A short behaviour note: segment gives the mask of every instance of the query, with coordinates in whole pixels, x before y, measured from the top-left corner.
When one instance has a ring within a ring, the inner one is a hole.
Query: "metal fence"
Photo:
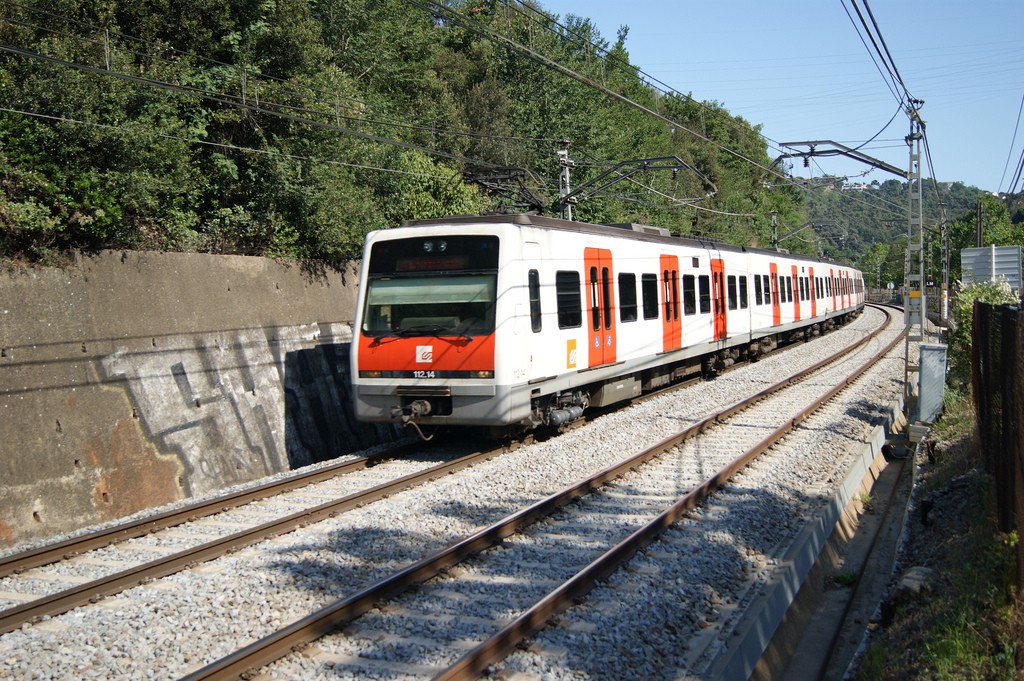
[[[1015,530],[1024,537],[1024,403],[1024,311],[1012,306],[997,306],[975,302],[972,335],[972,377],[979,435],[986,468],[995,483],[998,523],[1003,532]],[[1024,542],[1018,541],[1018,584],[1024,584]]]

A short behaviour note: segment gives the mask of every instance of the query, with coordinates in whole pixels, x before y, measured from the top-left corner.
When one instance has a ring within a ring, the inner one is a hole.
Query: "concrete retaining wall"
[[[0,275],[0,549],[128,515],[140,510],[327,459],[396,437],[393,429],[362,426],[352,419],[348,397],[348,354],[357,278],[354,266],[340,271],[312,271],[295,263],[262,258],[138,252],[109,252],[79,258],[70,269],[14,269]]]

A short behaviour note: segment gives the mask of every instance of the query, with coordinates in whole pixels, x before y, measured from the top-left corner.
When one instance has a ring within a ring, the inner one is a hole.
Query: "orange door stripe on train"
[[[836,282],[834,270],[831,267],[829,270],[829,287],[833,303],[832,308],[834,312],[837,309],[836,290]]]
[[[780,292],[779,286],[778,267],[777,263],[770,263],[770,276],[771,298],[773,321],[773,325],[778,326],[781,322],[781,313],[779,292]]]
[[[724,259],[711,259],[712,279],[712,291],[714,323],[714,340],[725,340],[727,333],[726,300],[725,287]]]
[[[585,262],[586,300],[588,314],[587,323],[589,342],[589,367],[615,362],[617,353],[616,342],[614,282],[611,251],[607,249],[585,248],[584,255]]]
[[[801,317],[800,310],[800,303],[801,305],[800,294],[799,276],[797,266],[793,265],[791,268],[792,278],[792,290],[794,305],[794,321],[800,321]]]
[[[668,351],[680,348],[682,339],[681,328],[682,324],[680,316],[680,291],[678,257],[673,255],[661,255],[660,259],[662,287],[663,351]]]
[[[811,317],[817,316],[817,304],[818,292],[813,267],[808,267],[809,276]]]

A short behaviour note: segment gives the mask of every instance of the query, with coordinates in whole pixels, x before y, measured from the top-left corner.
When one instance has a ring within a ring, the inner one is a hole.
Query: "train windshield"
[[[496,274],[466,275],[394,278],[369,281],[362,327],[364,333],[377,337],[392,335],[399,336],[449,335],[463,336],[486,335],[494,332]]]
[[[496,235],[461,235],[453,234],[378,241],[371,249],[368,262],[369,274],[361,330],[365,334],[380,338],[388,336],[463,336],[488,335],[494,332],[499,240]]]

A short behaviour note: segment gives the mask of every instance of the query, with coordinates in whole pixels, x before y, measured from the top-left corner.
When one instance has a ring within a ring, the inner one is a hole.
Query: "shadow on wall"
[[[289,467],[293,469],[334,458],[345,453],[362,450],[378,444],[397,440],[402,435],[396,426],[385,424],[370,424],[358,422],[354,416],[349,362],[350,342],[321,344],[312,348],[293,351],[286,354],[284,377],[285,409],[285,441]]]
[[[232,485],[243,483],[398,439],[399,430],[356,422],[351,407],[348,362],[351,328],[343,324],[310,324],[269,329],[257,328],[154,339],[152,349],[115,352],[101,361],[106,378],[124,381],[136,414],[161,455],[175,457],[180,465],[179,485],[185,497],[215,492]]]

